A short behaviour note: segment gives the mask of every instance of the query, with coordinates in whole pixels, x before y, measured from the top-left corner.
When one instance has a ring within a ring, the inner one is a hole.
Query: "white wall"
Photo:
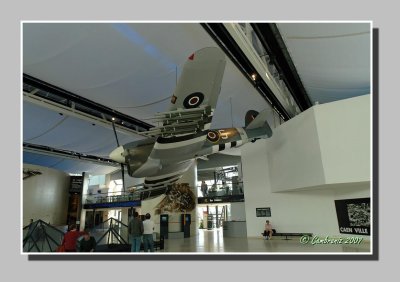
[[[317,131],[313,109],[309,109],[275,129],[271,138],[267,139],[268,147],[267,151],[263,150],[270,164],[269,167],[273,190],[276,191],[283,191],[305,187],[317,186],[323,184],[325,179]]]
[[[244,175],[245,195],[245,203],[247,227],[247,233],[249,237],[258,237],[264,228],[265,220],[269,219],[275,229],[281,232],[307,232],[323,236],[344,236],[339,233],[334,200],[341,199],[361,198],[370,196],[369,182],[355,185],[354,187],[338,185],[320,189],[286,192],[273,192],[268,169],[268,162],[265,156],[259,153],[266,149],[266,140],[260,140],[253,144],[245,145],[242,150],[242,160]],[[256,209],[262,207],[271,207],[271,217],[256,217]]]
[[[22,205],[23,219],[23,226],[28,225],[31,218],[35,220],[41,219],[54,225],[65,225],[67,220],[68,200],[68,192],[70,181],[69,175],[63,172],[49,168],[33,165],[23,164],[23,169],[28,169],[40,171],[43,174],[30,177],[23,181],[22,193],[23,201]]]
[[[243,202],[234,202],[230,204],[230,216],[229,220],[238,221],[244,221],[246,220],[246,216],[245,203]]]
[[[349,99],[349,105],[344,105],[347,101],[342,101],[334,105],[318,106],[317,114],[311,109],[301,114],[274,130],[274,134],[270,139],[257,141],[242,147],[242,161],[246,211],[247,233],[249,237],[259,236],[264,228],[265,220],[269,219],[278,232],[308,232],[323,236],[345,236],[339,233],[334,200],[370,197],[369,150],[370,140],[368,125],[370,121],[369,116],[369,94],[364,97]],[[271,218],[256,217],[256,208],[271,207]],[[354,152],[357,146],[361,149]],[[334,131],[333,135],[330,130]]]
[[[370,120],[371,116],[370,101],[370,94],[343,100],[332,103],[324,104],[314,107],[315,120],[317,125],[317,129],[326,183],[340,183],[370,181],[371,177],[370,173],[371,155],[370,157],[371,145],[371,125]]]
[[[370,181],[371,177],[370,172],[371,161],[370,154],[371,139],[370,132],[371,123],[370,104],[370,95],[362,96],[322,105],[315,106],[293,118],[274,130],[272,138],[267,139],[266,152],[269,163],[269,172],[271,176],[272,190],[276,192],[315,187],[323,188],[325,184],[346,183],[359,183]]]
[[[121,222],[127,225],[128,225],[129,221],[128,215],[129,213],[129,208],[125,207],[126,208],[122,207],[121,210]]]

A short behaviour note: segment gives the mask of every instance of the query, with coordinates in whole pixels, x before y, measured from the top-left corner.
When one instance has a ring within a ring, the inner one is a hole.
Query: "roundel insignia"
[[[204,96],[203,94],[199,92],[196,92],[189,95],[185,98],[183,102],[183,106],[186,108],[195,108],[199,106],[203,101],[204,100]]]
[[[220,136],[218,131],[209,131],[207,134],[207,139],[210,141],[215,143],[216,142],[219,140]]]

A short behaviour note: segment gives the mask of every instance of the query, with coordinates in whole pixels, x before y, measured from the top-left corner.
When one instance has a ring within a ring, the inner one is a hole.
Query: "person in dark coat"
[[[134,218],[129,221],[128,227],[128,231],[130,236],[131,242],[131,252],[140,252],[141,243],[142,241],[143,227],[143,223],[139,217],[138,211],[134,213]]]
[[[78,247],[79,252],[94,252],[96,245],[96,241],[94,237],[92,235],[91,237],[90,231],[89,229],[85,229],[82,239],[79,240],[79,249]]]

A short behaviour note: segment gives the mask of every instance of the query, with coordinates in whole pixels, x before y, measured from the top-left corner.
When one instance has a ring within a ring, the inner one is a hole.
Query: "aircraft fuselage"
[[[116,149],[120,155],[126,158],[119,158],[119,160],[127,163],[129,175],[136,178],[146,177],[147,182],[154,180],[165,179],[169,180],[174,177],[179,178],[194,162],[196,158],[216,153],[231,148],[238,147],[253,139],[266,134],[263,128],[252,129],[238,128],[224,128],[222,129],[208,130],[195,134],[167,138],[159,137],[157,139],[151,138],[126,144]]]
[[[198,158],[204,157],[230,148],[237,147],[255,139],[272,136],[272,131],[266,120],[268,113],[265,109],[261,114],[253,110],[247,111],[245,119],[245,128],[234,128],[210,129],[214,111],[216,108],[218,97],[221,91],[222,80],[226,62],[225,54],[218,47],[205,47],[190,55],[184,65],[183,70],[171,99],[168,111],[155,114],[154,121],[159,123],[143,134],[153,137],[147,139],[129,143],[119,147],[110,154],[111,159],[127,165],[129,175],[136,178],[145,178],[144,185],[148,187],[157,187],[166,186],[178,180]]]

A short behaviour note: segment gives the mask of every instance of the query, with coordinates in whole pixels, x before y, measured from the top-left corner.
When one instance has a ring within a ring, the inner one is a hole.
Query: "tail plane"
[[[266,109],[260,112],[260,113],[254,110],[250,110],[246,113],[245,120],[245,130],[249,132],[256,131],[257,131],[257,134],[266,135],[267,137],[271,137],[272,135],[272,130],[267,121],[268,109]]]

